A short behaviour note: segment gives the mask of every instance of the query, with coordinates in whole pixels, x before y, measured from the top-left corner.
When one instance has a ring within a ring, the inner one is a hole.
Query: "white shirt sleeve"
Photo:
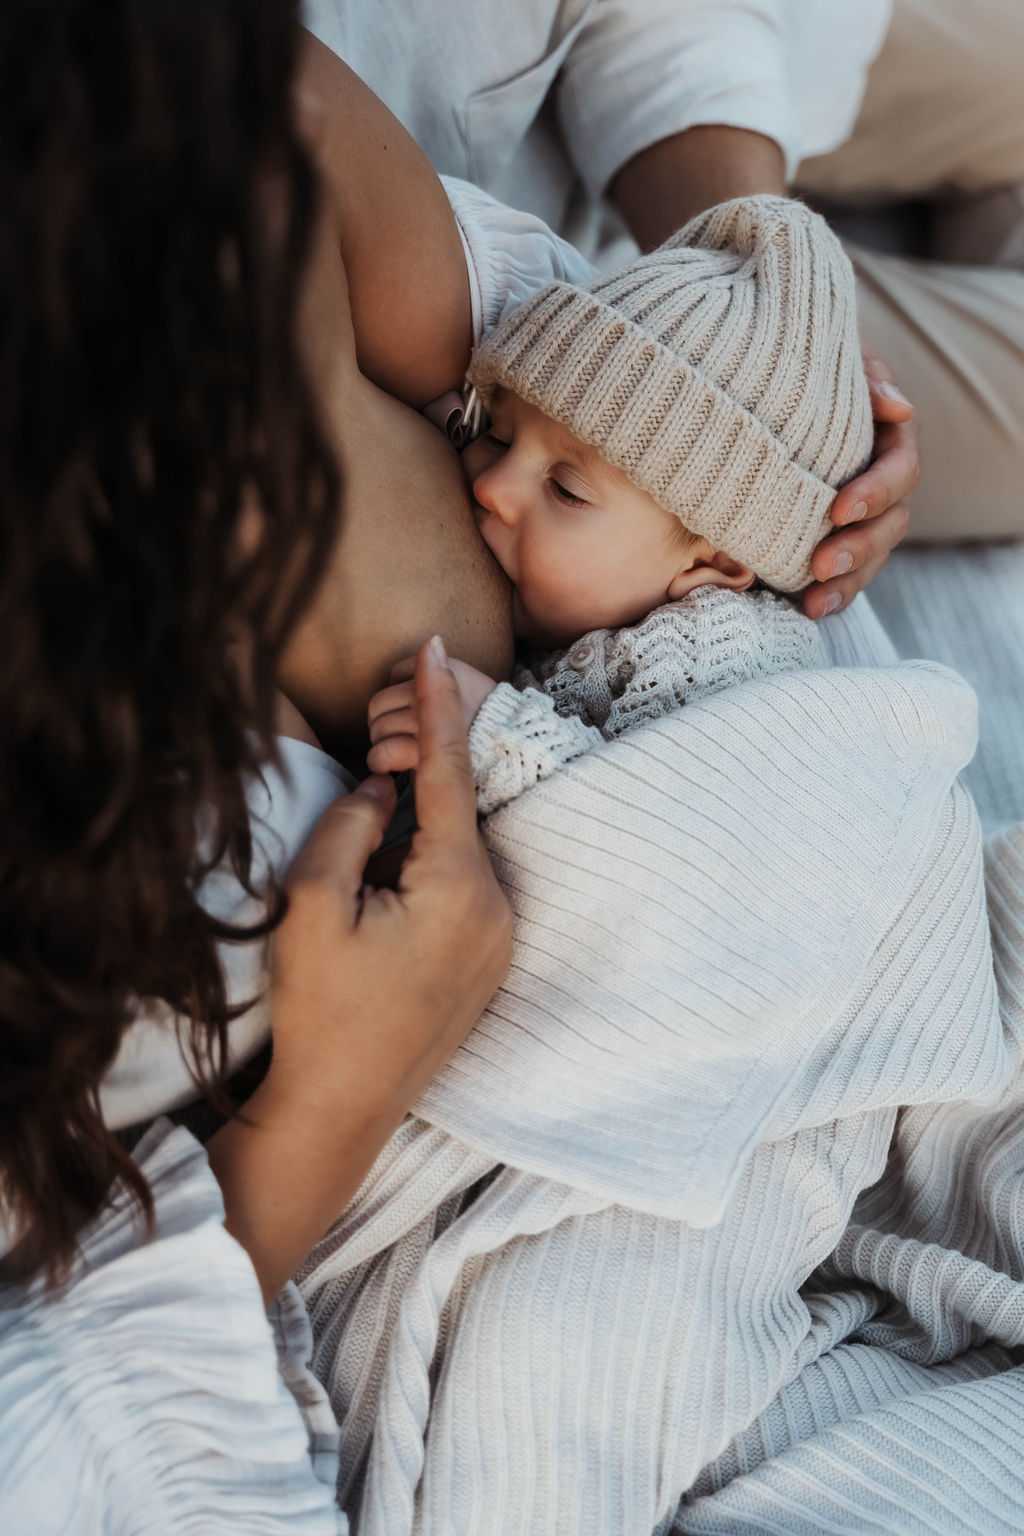
[[[67,1285],[49,1293],[41,1282],[0,1288],[0,1530],[38,1535],[147,1536],[152,1532],[201,1531],[205,1536],[258,1531],[268,1536],[343,1536],[349,1525],[335,1502],[338,1431],[325,1394],[307,1368],[313,1342],[301,1300],[291,1284],[267,1314],[249,1257],[224,1228],[221,1194],[202,1149],[190,1134],[163,1121],[152,1129],[135,1153],[154,1196],[154,1230],[147,1240],[136,1209],[122,1194],[81,1236],[81,1251]]]
[[[478,343],[524,300],[551,281],[585,284],[596,271],[579,250],[557,235],[538,216],[508,207],[470,182],[443,175],[441,179],[459,226],[469,276],[473,313],[474,340]]]
[[[575,43],[561,73],[558,94],[559,120],[573,160],[593,197],[601,195],[616,172],[637,153],[664,138],[698,125],[723,124],[758,132],[778,142],[784,153],[789,178],[803,157],[835,148],[850,130],[863,89],[868,64],[881,45],[889,19],[890,0],[597,0],[592,19]]]

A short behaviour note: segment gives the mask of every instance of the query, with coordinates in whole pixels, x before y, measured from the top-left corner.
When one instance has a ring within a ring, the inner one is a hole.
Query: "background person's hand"
[[[349,1202],[379,1152],[413,1102],[466,1036],[501,982],[511,957],[512,918],[478,831],[474,788],[459,689],[439,640],[420,647],[414,683],[418,720],[417,831],[394,890],[369,888],[363,874],[395,807],[392,781],[375,777],[328,807],[288,878],[289,911],[274,935],[271,979],[272,1061],[264,1083],[209,1145],[210,1161],[223,1189],[228,1227],[249,1252],[266,1295],[271,1298]]]
[[[816,581],[804,593],[803,606],[807,616],[817,619],[848,605],[855,595],[872,582],[908,529],[909,513],[905,500],[920,482],[921,464],[912,406],[900,392],[883,360],[865,346],[863,356],[876,424],[875,455],[869,468],[837,494],[830,518],[839,531],[821,541],[810,562]]]
[[[408,657],[396,664],[391,671],[392,685],[373,696],[368,707],[368,719],[371,748],[366,762],[373,773],[416,771],[419,756],[417,700],[413,681],[416,657]],[[464,723],[467,731],[483,703],[497,685],[495,680],[468,664],[452,658],[449,663],[457,684],[463,708]]]

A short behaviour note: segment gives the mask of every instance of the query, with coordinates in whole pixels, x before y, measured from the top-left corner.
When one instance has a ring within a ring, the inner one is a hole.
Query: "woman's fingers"
[[[441,975],[459,974],[463,990],[450,1020],[461,1039],[484,1008],[505,974],[511,959],[512,917],[510,906],[498,883],[478,829],[475,787],[461,695],[441,641],[436,637],[421,648],[417,660],[415,682],[419,720],[419,764],[414,785],[418,828],[397,886],[411,920],[418,921],[422,934],[431,933]]]
[[[840,490],[833,505],[831,519],[834,524],[841,526],[872,519],[902,501],[915,490],[920,481],[921,467],[916,424],[909,422],[881,423],[876,432],[876,454],[869,468],[859,477]]]
[[[439,641],[420,650],[414,684],[419,737],[386,737],[372,747],[371,757],[413,748],[420,754],[416,783],[418,829],[394,890],[363,889],[365,865],[380,841],[396,802],[391,780],[375,777],[327,809],[296,865],[286,917],[275,934],[272,990],[274,1054],[268,1079],[276,1105],[331,1137],[341,1104],[356,1105],[363,1126],[383,1120],[394,1125],[467,1034],[500,983],[511,959],[511,910],[497,883],[477,828],[475,795],[460,693]]]
[[[838,531],[821,542],[811,557],[811,570],[819,583],[828,582],[831,578],[859,572],[878,556],[890,553],[903,538],[909,525],[909,511],[905,503],[899,502],[877,516]]]
[[[865,375],[871,397],[874,417],[877,421],[902,422],[909,420],[914,415],[914,407],[899,388],[885,360],[871,347],[862,341],[861,349]]]
[[[870,347],[862,344],[862,353],[874,418],[877,424],[874,457],[868,469],[838,493],[831,514],[832,522],[840,527],[876,517],[894,507],[912,493],[920,481],[921,465],[914,409],[897,385],[885,361]]]
[[[436,636],[421,647],[417,657],[415,683],[420,757],[415,789],[420,852],[424,844],[439,841],[446,846],[478,847],[475,790],[461,695],[440,637]]]
[[[293,896],[305,889],[330,890],[341,900],[343,916],[352,924],[358,916],[364,870],[370,857],[380,843],[395,810],[396,788],[388,777],[374,776],[364,781],[357,790],[340,798],[327,807],[291,870],[287,884]]]
[[[815,620],[848,604],[857,593],[869,585],[907,531],[909,516],[906,499],[920,483],[921,463],[913,407],[899,389],[883,359],[867,347],[862,349],[876,426],[874,459],[866,471],[839,491],[831,508],[831,520],[838,530],[822,541],[810,559],[815,582],[804,595],[803,608]]]
[[[889,557],[889,548],[870,555],[856,571],[810,588],[804,599],[804,610],[809,618],[818,619],[847,607],[857,594],[872,582],[884,567]]]

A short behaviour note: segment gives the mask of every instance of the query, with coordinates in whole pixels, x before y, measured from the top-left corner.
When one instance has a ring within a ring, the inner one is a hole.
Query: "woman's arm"
[[[267,1300],[274,1296],[355,1193],[381,1148],[416,1098],[465,1037],[500,982],[510,959],[511,917],[477,830],[475,801],[460,694],[442,646],[432,641],[419,652],[416,675],[421,747],[416,789],[418,829],[395,891],[363,887],[365,865],[384,832],[395,802],[392,781],[378,777],[328,808],[289,879],[289,913],[275,935],[272,976],[273,1060],[263,1085],[209,1145],[210,1161],[224,1194],[227,1227],[249,1252]]]
[[[456,222],[442,185],[423,152],[390,111],[330,49],[307,33],[297,89],[307,137],[337,207],[339,248],[347,271],[358,359],[362,372],[385,391],[418,408],[462,384],[471,345],[471,304],[466,264]]]

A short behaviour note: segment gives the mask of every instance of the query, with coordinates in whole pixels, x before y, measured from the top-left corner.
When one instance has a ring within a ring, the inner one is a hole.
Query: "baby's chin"
[[[517,590],[513,585],[511,607],[513,631],[514,636],[517,642],[521,641],[527,644],[545,644],[545,640],[539,637],[538,628],[524,608]]]
[[[522,603],[517,589],[513,587],[512,606],[513,633],[516,641],[537,649],[559,649],[572,644],[586,630],[580,629],[569,631],[548,625],[536,619]]]

